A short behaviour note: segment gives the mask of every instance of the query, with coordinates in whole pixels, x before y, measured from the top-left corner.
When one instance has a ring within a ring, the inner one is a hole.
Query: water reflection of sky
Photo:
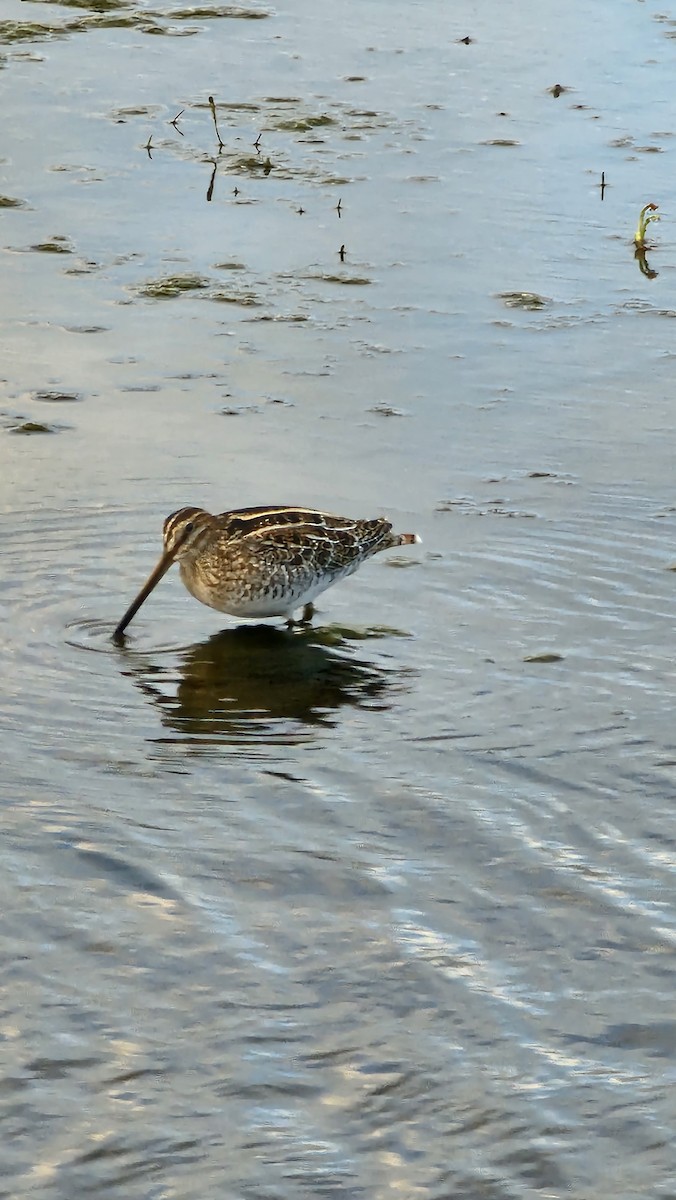
[[[649,260],[659,279],[640,278],[629,247],[639,208],[648,198],[666,204],[671,134],[658,100],[675,50],[670,26],[640,5],[625,3],[596,50],[591,33],[604,22],[604,5],[580,20],[575,8],[546,5],[532,18],[500,12],[497,38],[491,14],[467,9],[451,18],[445,5],[397,6],[383,31],[377,10],[362,13],[356,26],[307,7],[257,20],[198,18],[192,36],[161,36],[152,26],[193,29],[187,8],[178,19],[131,5],[101,15],[60,5],[17,4],[16,20],[43,22],[42,40],[6,42],[6,157],[0,191],[23,206],[3,209],[5,287],[2,298],[9,364],[1,424],[42,423],[60,434],[60,462],[70,427],[98,429],[107,444],[129,434],[130,424],[178,408],[168,442],[181,435],[181,408],[190,396],[204,413],[249,414],[262,399],[289,405],[323,397],[365,417],[364,390],[418,420],[397,432],[365,418],[397,446],[411,442],[441,476],[437,428],[448,430],[443,462],[458,467],[468,444],[481,466],[544,444],[570,452],[570,424],[550,408],[582,387],[652,388],[669,328],[669,223],[654,227],[658,248]],[[48,411],[31,397],[47,384],[77,392],[87,398],[88,412]],[[257,429],[212,428],[222,454],[260,444]],[[516,291],[543,296],[543,308],[533,314],[506,306],[499,296]],[[170,278],[196,281],[173,301],[152,303],[153,290]],[[215,93],[224,148],[220,158],[206,93]],[[613,410],[613,428],[629,441],[628,412]],[[49,25],[75,22],[69,35],[50,41]],[[11,121],[12,96],[21,94],[21,120]],[[218,166],[211,203],[205,200],[215,161]],[[610,185],[602,204],[598,187],[602,170]],[[209,482],[216,472],[209,463],[198,475]],[[568,88],[555,99],[549,90],[557,82]],[[471,25],[471,45],[457,41]]]

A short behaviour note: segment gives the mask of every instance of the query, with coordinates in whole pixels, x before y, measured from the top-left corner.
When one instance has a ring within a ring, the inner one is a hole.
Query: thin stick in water
[[[219,150],[221,150],[225,145],[221,138],[217,123],[216,108],[213,96],[209,95],[208,100],[215,129],[215,130],[219,145]]]

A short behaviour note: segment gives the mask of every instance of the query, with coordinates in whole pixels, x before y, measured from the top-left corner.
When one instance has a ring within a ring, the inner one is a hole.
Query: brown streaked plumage
[[[381,550],[420,541],[416,534],[393,534],[391,524],[384,518],[358,520],[302,508],[278,506],[249,508],[213,515],[198,507],[184,507],[166,518],[163,531],[164,551],[159,562],[114,631],[114,640],[121,641],[128,624],[174,561],[178,561],[183,582],[192,595],[206,605],[234,616],[246,618],[285,617],[291,624],[293,611],[303,606],[303,621],[311,620],[313,599],[333,583],[353,573],[363,561]]]

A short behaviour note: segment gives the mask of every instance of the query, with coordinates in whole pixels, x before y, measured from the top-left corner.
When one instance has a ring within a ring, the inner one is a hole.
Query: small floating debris
[[[564,657],[562,654],[555,652],[549,652],[545,651],[537,654],[529,655],[524,657],[523,661],[530,663],[538,663],[547,664],[562,661]]]
[[[390,556],[385,561],[386,566],[397,569],[406,569],[412,567],[410,566],[416,567],[420,566],[420,561],[410,558],[406,558],[403,556]]]
[[[139,295],[145,298],[161,299],[174,298],[188,291],[207,289],[210,285],[210,280],[196,274],[187,273],[182,275],[173,275],[149,282],[138,287],[137,291]]]
[[[526,479],[546,480],[559,485],[572,486],[574,482],[573,477],[553,471],[541,470],[534,470],[526,473]]]
[[[271,121],[271,127],[281,132],[308,132],[318,128],[337,125],[336,119],[325,113],[320,114],[300,116],[295,118],[283,118]]]
[[[406,415],[403,411],[383,402],[384,403],[379,403],[368,409],[368,411],[377,415],[385,417],[402,417]],[[411,561],[407,559],[406,562]]]
[[[77,393],[63,392],[56,390],[39,390],[32,393],[32,399],[36,401],[50,403],[70,403],[82,401],[83,397]]]
[[[485,140],[480,144],[487,146],[506,147],[506,148],[519,146],[521,144],[517,139],[499,138]]]
[[[109,331],[109,327],[91,324],[93,325],[75,325],[63,326],[66,332],[77,334],[96,334]]]
[[[519,308],[531,311],[540,310],[552,302],[549,299],[536,293],[523,291],[498,293],[498,298],[504,302],[507,308]]]
[[[33,244],[28,248],[33,252],[57,254],[73,254],[74,250],[72,245],[67,238],[60,236],[54,236],[53,238],[37,243]]]
[[[317,277],[323,282],[348,286],[354,286],[358,287],[371,285],[373,281],[369,277],[355,275],[351,276],[345,275],[338,275],[327,272]]]
[[[8,431],[13,434],[23,435],[44,434],[48,434],[60,432],[65,426],[56,425],[30,420],[25,420],[9,426]]]
[[[235,271],[246,270],[246,264],[235,260],[226,260],[228,261],[219,262],[213,265],[215,270],[230,270]]]
[[[536,519],[538,515],[534,512],[510,508],[505,500],[496,499],[481,503],[470,497],[458,497],[440,501],[435,508],[436,512],[460,513],[466,515],[481,517],[488,517],[495,516],[515,519]]]
[[[568,87],[559,83],[557,83],[548,89],[549,94],[551,94],[553,98],[559,98],[563,94],[571,90],[572,89]]]
[[[244,307],[256,307],[261,306],[262,302],[253,290],[229,291],[221,289],[211,292],[208,298],[217,303],[236,305]]]
[[[167,16],[174,20],[213,19],[216,18],[258,20],[264,19],[272,15],[268,10],[239,6],[226,5],[213,7],[205,6],[191,6],[167,11]]]
[[[27,41],[47,41],[67,36],[73,26],[68,23],[50,25],[44,22],[33,22],[26,20],[1,20],[0,25],[0,41],[3,45]]]
[[[258,413],[260,410],[258,406],[254,405],[226,405],[218,410],[218,415],[234,417],[235,416]]]

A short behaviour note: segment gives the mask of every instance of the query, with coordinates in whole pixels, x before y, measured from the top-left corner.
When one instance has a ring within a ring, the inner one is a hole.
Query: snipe
[[[293,612],[303,606],[303,621],[310,621],[314,611],[312,601],[331,584],[354,573],[363,561],[382,550],[421,541],[416,534],[393,534],[391,524],[384,518],[357,520],[310,509],[278,506],[249,508],[213,515],[198,507],[184,507],[167,517],[163,530],[164,551],[158,563],[114,631],[114,641],[122,641],[126,627],[174,561],[178,561],[181,577],[189,592],[201,602],[217,610],[241,618],[286,617],[291,625]]]

